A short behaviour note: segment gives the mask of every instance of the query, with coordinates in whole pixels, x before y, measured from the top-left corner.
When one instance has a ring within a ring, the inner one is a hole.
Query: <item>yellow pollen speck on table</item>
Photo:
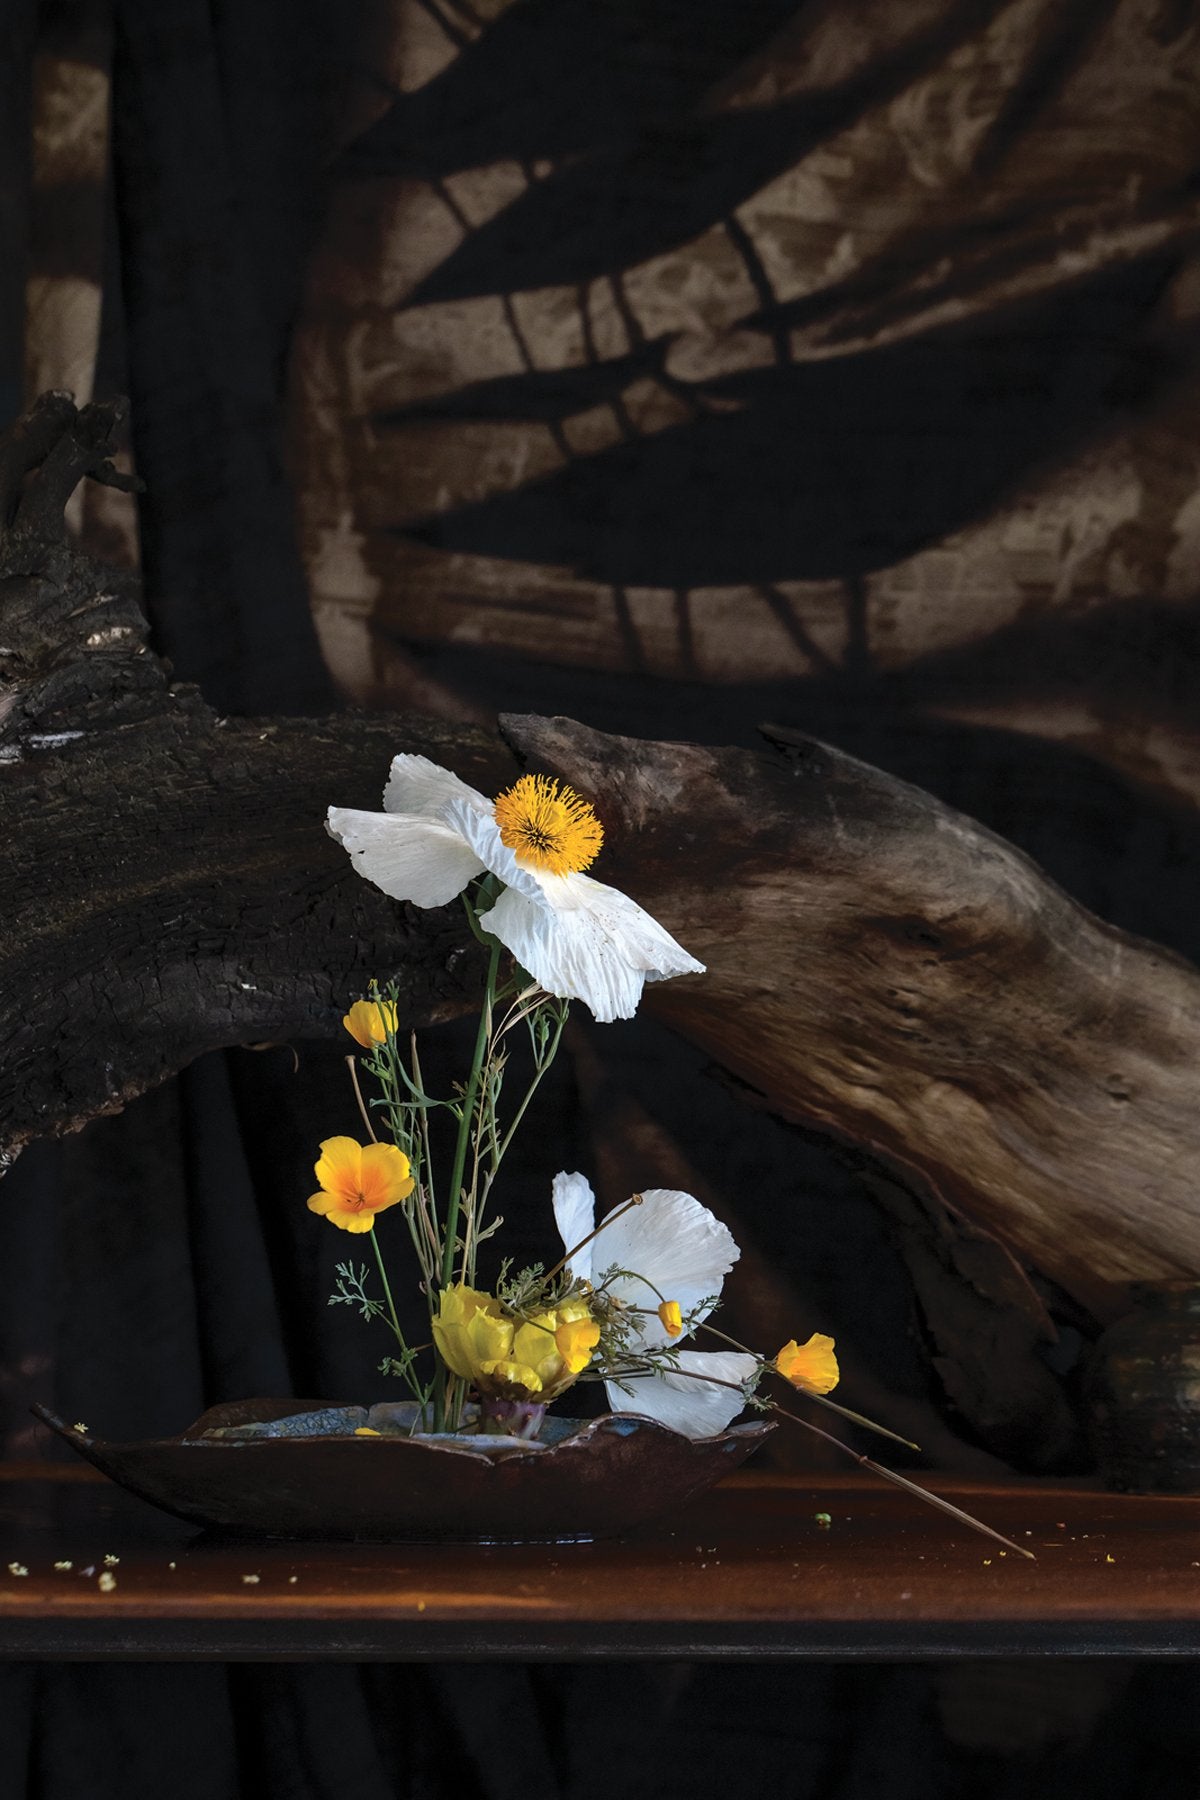
[[[557,876],[580,872],[593,862],[603,843],[603,829],[591,805],[558,781],[541,775],[525,775],[496,798],[493,811],[502,841],[523,862]]]

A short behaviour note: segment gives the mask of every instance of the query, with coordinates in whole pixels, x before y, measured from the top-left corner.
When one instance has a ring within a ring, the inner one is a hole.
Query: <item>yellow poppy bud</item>
[[[805,1389],[820,1394],[827,1394],[838,1384],[839,1368],[834,1352],[834,1339],[816,1332],[803,1346],[791,1339],[774,1358],[774,1368],[781,1376],[799,1389]]]
[[[359,1000],[353,1004],[342,1022],[345,1028],[360,1046],[368,1050],[384,1042],[389,1030],[395,1034],[397,1018],[395,1005],[387,1001]]]
[[[659,1318],[664,1328],[671,1338],[679,1336],[683,1330],[681,1310],[679,1303],[675,1301],[663,1301],[657,1309]]]

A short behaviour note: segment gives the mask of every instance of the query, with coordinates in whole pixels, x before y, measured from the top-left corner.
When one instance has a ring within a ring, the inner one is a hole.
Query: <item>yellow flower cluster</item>
[[[441,1292],[439,1310],[431,1325],[440,1358],[455,1375],[470,1381],[481,1395],[521,1400],[536,1396],[540,1402],[550,1402],[569,1386],[590,1361],[601,1334],[583,1299],[574,1299],[524,1320],[508,1317],[494,1297],[460,1283]]]

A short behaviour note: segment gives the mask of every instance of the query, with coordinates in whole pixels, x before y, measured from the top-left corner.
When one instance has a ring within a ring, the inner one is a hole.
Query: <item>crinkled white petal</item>
[[[632,965],[587,911],[554,912],[539,898],[535,900],[509,886],[480,921],[484,928],[494,934],[543,988],[557,997],[582,1000],[600,1023],[634,1016],[646,976]]]
[[[490,813],[492,803],[449,770],[420,755],[401,753],[394,757],[383,797],[384,810],[390,813],[443,820],[446,810],[453,803],[465,804],[477,812]]]
[[[634,1016],[645,981],[703,971],[703,965],[687,953],[652,917],[621,892],[581,874],[553,875],[525,864],[504,844],[491,810],[480,811],[471,797],[448,804],[442,816],[464,837],[483,865],[505,885],[493,909],[481,916],[481,925],[496,936],[543,988],[560,998],[583,1000],[601,1022]]]
[[[561,1172],[554,1177],[552,1192],[554,1216],[566,1252],[570,1253],[592,1232],[595,1222],[595,1196],[587,1180],[579,1173]],[[568,1272],[576,1279],[591,1280],[593,1244],[588,1242],[567,1263]]]
[[[636,1342],[655,1347],[672,1341],[656,1312],[660,1301],[677,1301],[685,1318],[691,1313],[699,1322],[713,1309],[700,1303],[718,1297],[725,1277],[741,1254],[728,1228],[694,1197],[680,1190],[645,1190],[641,1203],[602,1224],[590,1247],[595,1281],[612,1268],[633,1272],[615,1275],[606,1290],[627,1305],[641,1309],[635,1316]]]
[[[619,890],[579,873],[560,877],[539,872],[537,878],[547,901],[560,913],[582,909],[618,948],[632,967],[641,970],[647,980],[658,980],[689,973],[705,973],[705,966],[687,952],[650,914]]]
[[[460,797],[446,805],[443,815],[448,823],[461,834],[485,867],[509,888],[534,900],[540,899],[540,886],[533,873],[518,861],[511,849],[504,844],[490,804],[486,803],[482,812],[468,800]]]
[[[327,816],[327,830],[346,849],[357,872],[392,897],[427,908],[443,905],[458,895],[483,868],[479,858],[456,830],[429,817],[360,811],[333,806]]]
[[[751,1380],[759,1364],[754,1357],[742,1353],[681,1351],[678,1355],[679,1369],[690,1373],[661,1373],[628,1378],[623,1387],[610,1380],[604,1384],[613,1412],[635,1413],[652,1418],[694,1440],[719,1434],[745,1406],[743,1393],[715,1382],[741,1384]],[[699,1376],[712,1377],[712,1381],[695,1378]]]

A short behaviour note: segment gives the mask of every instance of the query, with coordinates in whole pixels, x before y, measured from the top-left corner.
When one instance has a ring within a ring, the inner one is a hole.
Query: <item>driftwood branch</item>
[[[1200,1117],[1195,1100],[1200,1033],[1200,976],[1189,963],[1090,916],[1008,843],[924,793],[829,747],[790,733],[773,733],[775,754],[613,740],[566,721],[510,720],[507,732],[522,754],[590,791],[602,790],[619,824],[608,865],[617,881],[625,869],[710,971],[703,981],[668,984],[655,997],[657,1012],[789,1117],[814,1123],[878,1153],[1052,1279],[1101,1319],[1122,1308],[1129,1279],[1200,1273]]]
[[[565,720],[507,719],[506,739],[426,720],[352,714],[318,720],[220,720],[154,658],[132,584],[91,562],[65,537],[61,506],[82,474],[106,474],[118,413],[49,396],[0,449],[0,805],[7,852],[0,875],[0,1143],[7,1158],[32,1137],[65,1131],[123,1103],[211,1047],[335,1032],[348,998],[394,973],[411,1023],[445,1017],[472,1003],[479,963],[456,909],[425,913],[392,904],[359,879],[320,827],[327,804],[375,807],[392,754],[419,749],[493,792],[527,759],[596,797],[607,829],[604,876],[631,892],[709,965],[709,975],[648,989],[648,1005],[784,1117],[817,1125],[880,1158],[905,1185],[905,1244],[928,1311],[943,1281],[957,1298],[934,1350],[963,1409],[1001,1437],[1017,1417],[1062,1440],[1061,1398],[1035,1353],[1054,1330],[1024,1271],[1036,1268],[1100,1319],[1120,1308],[1129,1278],[1200,1272],[1200,1132],[1193,1095],[1200,1034],[1200,975],[1178,960],[1087,915],[1013,848],[927,795],[819,743],[778,732],[762,753],[610,738]],[[999,1394],[996,1345],[1025,1370]]]

